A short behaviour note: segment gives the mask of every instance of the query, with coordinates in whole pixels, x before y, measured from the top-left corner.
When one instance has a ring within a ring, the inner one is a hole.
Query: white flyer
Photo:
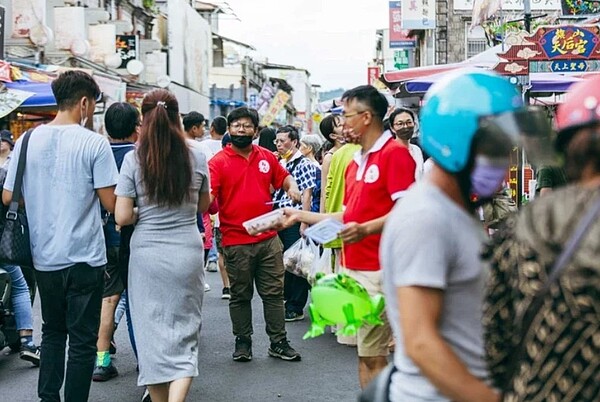
[[[312,226],[305,230],[305,236],[317,243],[322,244],[328,243],[338,238],[339,236],[339,232],[344,229],[345,225],[341,222],[332,218],[328,218]]]

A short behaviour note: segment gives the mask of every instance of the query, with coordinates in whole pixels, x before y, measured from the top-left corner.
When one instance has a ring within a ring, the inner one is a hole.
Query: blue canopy
[[[7,88],[25,91],[34,93],[34,95],[25,100],[20,106],[20,108],[54,107],[58,106],[52,91],[50,82],[46,83],[23,81],[16,81],[11,83],[6,81],[5,85]]]
[[[530,76],[530,81],[531,85],[530,92],[537,93],[551,93],[549,92],[561,93],[566,92],[571,85],[581,80],[580,78],[553,73],[532,73]],[[442,73],[407,81],[405,84],[407,91],[411,93],[425,93],[431,85],[444,77],[447,73]]]

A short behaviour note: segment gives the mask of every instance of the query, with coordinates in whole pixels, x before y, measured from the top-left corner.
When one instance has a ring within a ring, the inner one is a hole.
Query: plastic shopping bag
[[[287,250],[284,252],[283,259],[285,269],[289,272],[295,275],[306,278],[310,275],[313,266],[319,255],[319,248],[313,241],[307,238],[301,238],[296,242]]]
[[[314,264],[312,265],[310,273],[308,279],[311,285],[314,283],[316,275],[319,273],[322,273],[326,275],[333,273],[332,248],[325,248],[322,253],[320,257],[315,259]]]

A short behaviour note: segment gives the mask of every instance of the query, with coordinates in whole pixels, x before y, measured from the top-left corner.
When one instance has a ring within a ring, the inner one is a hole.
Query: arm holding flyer
[[[351,222],[346,223],[339,232],[339,236],[343,242],[349,244],[358,242],[367,236],[381,233],[388,214],[380,217],[363,223]],[[285,219],[281,227],[276,230],[280,230],[291,226],[296,223],[301,222],[311,225],[314,225],[326,219],[334,219],[343,223],[343,213],[323,214],[303,211],[299,211],[294,209],[284,208]]]
[[[299,210],[292,208],[284,208],[273,211],[243,223],[249,233],[255,235],[268,230],[282,230],[301,222],[312,226],[306,230],[305,235],[318,243],[325,244],[340,237],[344,243],[355,243],[370,235],[381,233],[387,216],[387,214],[379,218],[363,223],[350,222],[346,224],[342,223],[343,216],[342,212],[330,214],[325,214]]]
[[[371,235],[377,234],[381,234],[383,230],[384,225],[389,213],[376,219],[362,223],[352,222],[347,223],[344,230],[340,234],[341,239],[345,243],[354,243],[359,241],[365,237]]]

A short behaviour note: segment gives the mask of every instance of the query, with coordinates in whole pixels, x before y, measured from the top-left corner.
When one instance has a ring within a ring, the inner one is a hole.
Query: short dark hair
[[[410,115],[413,120],[413,122],[416,122],[415,116],[415,112],[410,109],[402,107],[398,107],[400,108],[396,108],[390,115],[389,118],[389,123],[393,128],[395,117],[398,115],[402,113],[406,113]]]
[[[290,140],[294,141],[295,139],[298,143],[300,137],[298,131],[294,126],[290,125],[286,125],[279,128],[278,127],[276,134],[283,133],[287,133]]]
[[[331,114],[322,119],[319,125],[319,129],[321,133],[329,142],[333,143],[334,142],[330,137],[334,130],[339,124],[339,116]]]
[[[229,126],[234,122],[240,119],[245,118],[249,118],[257,129],[259,123],[259,119],[258,112],[254,109],[243,106],[235,109],[230,112],[227,117],[227,122]]]
[[[90,75],[80,70],[71,70],[61,73],[51,84],[52,91],[56,100],[59,112],[73,107],[84,97],[91,99],[96,100],[100,97],[101,91],[98,85]]]
[[[109,137],[120,140],[128,138],[135,132],[136,128],[140,123],[139,114],[138,110],[133,106],[126,102],[118,102],[112,104],[107,110],[104,118],[106,130]]]
[[[211,124],[211,126],[217,134],[221,136],[225,134],[227,130],[227,120],[225,117],[221,116],[216,116],[218,117],[215,117]]]
[[[190,130],[195,126],[200,126],[205,122],[205,118],[201,113],[194,111],[188,113],[184,116],[183,121],[184,129],[186,132]]]
[[[222,148],[224,148],[229,144],[231,143],[231,137],[229,133],[227,132],[226,132],[221,141]]]
[[[382,122],[387,112],[389,104],[384,95],[379,92],[376,88],[370,85],[362,85],[347,91],[342,95],[342,99],[347,102],[354,100],[365,105],[370,110],[373,115],[377,117],[380,123]]]
[[[266,127],[259,131],[259,140],[258,145],[271,151],[275,152],[277,149],[274,143],[276,136],[275,130],[269,127]]]

